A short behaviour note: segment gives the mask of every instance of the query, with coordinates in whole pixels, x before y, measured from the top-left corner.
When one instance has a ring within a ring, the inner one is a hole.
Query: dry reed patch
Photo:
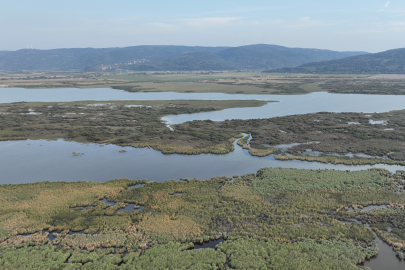
[[[170,195],[168,193],[166,190],[161,190],[163,191],[157,192],[156,193],[152,195],[154,200],[158,200],[159,201],[168,199]]]
[[[41,233],[37,233],[26,236],[18,235],[14,237],[12,237],[1,243],[0,242],[0,246],[11,245],[18,245],[29,242],[32,242],[44,244],[48,242],[49,242],[48,237],[49,233],[47,232],[43,234],[40,232]]]
[[[16,212],[0,215],[0,241],[2,241],[13,235],[28,233],[32,233],[40,230],[45,227],[47,227],[46,223],[28,217],[27,213],[21,212]]]
[[[174,197],[174,198],[167,201],[162,205],[159,207],[162,209],[168,209],[172,210],[183,209],[187,209],[189,210],[197,207],[197,205],[196,204],[184,201],[183,199],[178,196]]]
[[[46,182],[40,183],[17,185],[8,185],[0,186],[0,230],[7,231],[11,234],[18,232],[21,233],[37,231],[47,227],[51,221],[51,216],[58,214],[61,210],[65,210],[78,203],[83,204],[92,202],[104,195],[121,192],[124,188],[124,182],[91,183],[89,182],[67,183],[52,183]]]
[[[203,148],[197,149],[190,147],[185,146],[167,145],[151,145],[152,148],[156,150],[160,151],[164,154],[184,154],[191,155],[204,154],[202,153],[209,154],[207,153],[214,154],[228,154],[228,153],[233,151],[234,147],[232,143],[229,141],[227,142],[218,144],[210,146]],[[136,147],[138,147],[133,144],[130,146]]]
[[[247,201],[262,201],[262,199],[259,194],[258,194],[249,187],[245,186],[231,185],[224,185],[221,190],[222,196],[226,199],[230,200]]]
[[[1,217],[0,227],[3,229],[11,231],[11,230],[15,230],[17,227],[21,227],[21,225],[32,225],[32,221],[30,222],[26,222],[30,220],[29,219],[26,213],[22,212],[18,212],[14,213],[11,213],[3,215]]]
[[[75,247],[79,247],[82,249],[86,248],[87,250],[91,251],[97,248],[104,247],[104,248],[117,247],[123,247],[128,242],[134,243],[138,244],[138,240],[142,239],[143,236],[140,233],[138,238],[136,235],[131,234],[127,234],[123,233],[109,233],[93,235],[83,234],[71,235],[66,237],[62,239],[55,239],[52,244],[60,244],[63,246]]]
[[[185,216],[176,216],[175,218],[171,218],[169,215],[161,214],[157,214],[148,217],[137,226],[148,234],[161,235],[167,235],[181,237],[198,237],[202,235],[202,231],[199,225],[190,218]]]
[[[181,197],[183,196],[176,196],[172,197],[170,194],[170,197],[166,198],[165,199],[158,202],[154,207],[162,211],[165,210],[176,211],[181,209],[185,209],[190,210],[199,208],[197,204],[186,201]]]
[[[123,230],[128,227],[132,225],[132,222],[130,217],[126,215],[114,215],[112,216],[104,216],[94,217],[93,220],[93,224],[95,224],[100,230],[105,229],[119,229]]]
[[[55,213],[61,209],[65,209],[74,204],[88,202],[88,203],[92,202],[98,197],[113,193],[117,193],[125,189],[121,186],[107,185],[100,183],[77,183],[55,184],[49,183],[49,185],[40,185],[36,186],[36,184],[28,185],[22,185],[18,187],[20,194],[26,194],[29,199],[16,200],[11,197],[7,189],[0,188],[1,199],[0,199],[2,211],[29,211],[30,213],[34,213],[40,216]]]
[[[321,156],[317,157],[313,156],[306,156],[290,155],[288,156],[284,155],[275,156],[275,159],[283,161],[292,160],[296,160],[312,162],[330,163],[336,165],[336,164],[353,165],[373,165],[377,164],[400,165],[405,165],[405,161],[400,161],[384,159],[370,158],[348,158],[344,157],[326,156]]]
[[[400,239],[393,234],[386,232],[380,230],[376,228],[373,228],[373,231],[387,243],[395,248],[401,248],[405,247],[405,241],[401,239]]]
[[[264,157],[273,154],[273,153],[278,150],[274,148],[262,149],[258,149],[249,147],[249,153],[253,156]]]

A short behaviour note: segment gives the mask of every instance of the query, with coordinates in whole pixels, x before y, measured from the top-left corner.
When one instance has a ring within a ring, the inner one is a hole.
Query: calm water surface
[[[384,167],[393,172],[404,167],[384,165],[367,166],[350,166],[294,161],[277,161],[272,156],[261,158],[252,156],[245,150],[236,145],[235,151],[226,155],[201,154],[196,156],[176,155],[165,155],[151,149],[137,149],[112,145],[85,144],[63,141],[29,140],[25,141],[0,141],[0,184],[11,184],[44,181],[76,181],[80,180],[101,181],[117,178],[146,179],[159,182],[171,179],[194,178],[206,179],[215,176],[228,176],[252,173],[263,167],[303,168],[309,169],[363,170],[372,167]],[[205,120],[222,121],[226,119],[253,119],[319,112],[360,112],[369,113],[405,109],[405,96],[332,94],[321,92],[304,95],[232,95],[220,93],[175,93],[171,92],[149,93],[132,93],[105,88],[95,89],[77,89],[73,88],[57,89],[40,89],[0,88],[0,103],[4,103],[24,101],[63,102],[86,100],[106,101],[111,100],[251,100],[277,101],[261,107],[228,109],[214,112],[169,116],[162,119],[170,124],[174,124],[195,120]],[[380,269],[403,269],[405,264],[396,259],[395,254],[388,245],[377,239],[379,255],[363,264],[375,270]],[[72,156],[72,152],[85,154],[81,156]],[[118,153],[123,149],[128,151],[124,153]]]
[[[90,100],[104,101],[111,100],[251,100],[276,101],[261,107],[247,108],[236,108],[213,112],[178,115],[165,117],[162,119],[171,124],[175,124],[193,120],[205,120],[210,119],[214,121],[222,121],[226,119],[245,119],[268,118],[272,117],[325,111],[330,112],[360,112],[369,113],[405,109],[405,96],[399,95],[374,95],[332,94],[324,92],[318,92],[305,95],[257,95],[235,94],[213,93],[186,93],[166,92],[132,93],[107,88],[87,89],[66,88],[54,89],[34,89],[12,88],[0,88],[0,103],[4,103],[24,101],[65,102],[71,101]]]
[[[191,114],[174,115],[163,117],[162,120],[167,121],[168,124],[176,124],[183,123],[187,121],[198,120],[204,120],[223,121],[227,119],[248,119],[269,118],[281,116],[322,112],[362,112],[366,113],[383,112],[405,109],[405,96],[363,95],[339,94],[332,94],[324,92],[318,92],[305,95],[282,96],[271,95],[269,99],[280,102],[271,102],[261,107],[243,108],[236,108],[226,109],[221,111],[207,112]],[[255,96],[255,99],[264,100],[262,96]],[[246,99],[251,96],[244,95]]]
[[[165,155],[155,150],[146,148],[138,149],[130,147],[121,147],[114,145],[84,144],[59,140],[55,141],[37,140],[28,140],[24,141],[0,141],[0,184],[11,184],[44,181],[76,181],[80,180],[97,181],[105,181],[117,178],[144,179],[161,182],[172,179],[191,178],[207,179],[216,176],[224,176],[241,175],[254,172],[263,167],[274,167],[314,169],[362,170],[374,167],[384,167],[393,172],[398,169],[405,169],[405,167],[392,165],[356,166],[337,165],[300,161],[279,161],[270,156],[261,158],[252,156],[245,150],[235,144],[235,151],[225,155],[202,154],[198,155]],[[80,156],[72,156],[72,152],[85,154]],[[118,153],[123,149],[128,151],[124,153]]]
[[[375,240],[377,243],[378,250],[378,254],[374,257],[364,262],[364,266],[366,266],[372,269],[373,270],[397,270],[404,269],[405,267],[405,262],[401,260],[399,260],[396,256],[396,254],[390,246],[382,241],[378,236]]]
[[[237,146],[234,152],[226,155],[218,155],[204,154],[195,156],[173,155],[164,155],[159,152],[149,149],[136,149],[129,147],[125,147],[126,153],[119,153],[122,147],[111,145],[101,147],[97,144],[82,144],[60,140],[56,141],[10,141],[0,142],[0,183],[21,183],[41,181],[75,181],[79,180],[104,181],[115,178],[127,177],[134,179],[146,178],[151,181],[162,181],[187,177],[204,179],[216,176],[231,176],[235,174],[239,175],[254,172],[263,167],[276,167],[316,169],[321,168],[358,170],[370,168],[372,166],[354,166],[336,165],[297,161],[278,161],[271,157],[260,158],[251,156],[244,150]],[[167,100],[184,99],[207,100],[219,100],[240,99],[275,100],[280,102],[273,102],[261,107],[228,109],[214,112],[167,116],[162,119],[171,123],[181,123],[185,121],[209,119],[214,120],[263,118],[323,111],[336,112],[382,112],[397,109],[405,109],[405,96],[332,94],[321,92],[304,95],[232,95],[220,93],[176,93],[172,92],[132,93],[107,88],[93,89],[40,89],[0,88],[0,102],[35,101],[55,101],[59,102],[81,100]],[[383,166],[392,171],[402,168],[398,166]],[[72,152],[85,154],[72,157]]]

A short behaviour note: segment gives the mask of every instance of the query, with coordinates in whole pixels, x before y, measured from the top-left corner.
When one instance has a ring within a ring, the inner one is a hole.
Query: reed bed
[[[251,136],[249,133],[248,135],[238,140],[237,143],[240,146],[244,149],[247,149],[252,156],[264,157],[272,154],[276,152],[277,150],[278,149],[272,148],[266,148],[262,149],[252,148],[251,146],[247,145],[247,141]]]
[[[399,256],[403,253],[402,238],[404,222],[405,198],[398,190],[400,179],[405,175],[402,171],[392,174],[383,168],[363,171],[307,170],[272,168],[263,168],[256,173],[234,177],[215,177],[207,180],[191,179],[174,180],[161,183],[119,179],[103,183],[80,182],[74,183],[41,183],[22,185],[4,185],[0,187],[2,198],[0,232],[4,234],[0,246],[0,268],[22,268],[21,264],[15,258],[32,254],[42,259],[33,259],[31,263],[24,261],[27,265],[45,268],[59,267],[59,258],[64,258],[65,266],[80,268],[84,262],[89,267],[112,269],[145,269],[189,267],[192,262],[203,267],[207,265],[220,269],[225,269],[226,257],[230,266],[237,269],[272,267],[291,269],[297,267],[298,261],[308,269],[315,269],[319,267],[339,269],[362,269],[357,265],[377,252],[371,241],[375,238],[372,231],[362,224],[348,223],[352,217],[379,229],[381,236],[395,248]],[[196,244],[219,238],[227,240],[216,249],[188,250]],[[127,202],[145,206],[142,212],[138,211],[115,213],[116,208],[123,207]],[[388,204],[388,208],[364,212],[364,206]],[[56,238],[51,242],[38,231],[47,228]],[[34,218],[38,211],[36,201],[43,199],[49,204],[40,209],[43,213]],[[55,203],[45,195],[54,191],[61,198]],[[116,202],[116,207],[108,206],[98,200],[104,198]],[[144,186],[131,189],[126,187],[144,182]],[[83,233],[69,235],[69,231],[82,231]],[[86,206],[86,210],[76,210],[76,206]],[[58,257],[51,261],[46,258],[53,256]],[[175,193],[182,193],[182,196],[171,196]],[[34,233],[29,235],[18,235],[27,232]],[[352,205],[354,212],[347,212]]]
[[[334,156],[324,155],[317,157],[311,156],[289,155],[279,155],[274,157],[275,159],[284,161],[291,160],[296,160],[312,162],[330,163],[336,165],[336,164],[353,165],[373,165],[377,164],[398,165],[405,166],[405,161],[399,161],[386,159],[368,158],[360,158],[338,157]]]

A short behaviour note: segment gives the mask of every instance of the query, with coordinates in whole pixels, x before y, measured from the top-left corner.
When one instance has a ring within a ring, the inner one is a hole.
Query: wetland
[[[228,154],[236,149],[232,141],[246,133],[251,135],[238,141],[238,145],[248,150],[251,155],[262,157],[272,155],[278,160],[295,160],[350,165],[372,165],[379,164],[405,166],[405,133],[404,110],[381,113],[328,113],[324,112],[259,119],[214,121],[210,120],[196,120],[172,125],[171,120],[178,115],[198,116],[200,112],[215,111],[238,106],[253,108],[250,106],[263,106],[267,102],[252,100],[199,101],[193,100],[176,101],[150,101],[68,102],[59,103],[21,102],[0,104],[0,141],[32,139],[61,139],[85,143],[97,143],[102,146],[111,144],[123,147],[128,146],[136,148],[152,148],[166,154],[186,154],[190,155],[207,154]],[[84,152],[74,150],[72,156],[83,156]],[[277,148],[277,145],[292,145],[291,147]],[[116,149],[123,155],[127,149]],[[270,107],[279,102],[271,102],[266,105]],[[171,124],[169,129],[165,121]]]
[[[202,181],[195,178],[160,183],[141,180],[117,179],[104,182],[42,182],[38,183],[0,186],[2,212],[0,216],[1,231],[0,238],[0,265],[6,269],[23,267],[61,269],[163,269],[167,267],[205,269],[257,269],[265,267],[269,269],[323,269],[327,268],[350,269],[363,269],[361,264],[372,265],[381,243],[376,245],[374,232],[387,244],[391,246],[390,260],[402,259],[405,241],[403,237],[405,196],[397,192],[398,181],[405,176],[403,171],[392,173],[383,169],[352,171],[264,168],[252,174],[229,177],[215,177]],[[116,211],[130,204],[143,205],[143,211]],[[388,207],[366,211],[361,210],[370,205],[386,205]],[[354,217],[361,222],[350,222]],[[103,199],[115,204],[105,204]],[[349,206],[355,210],[348,213]],[[182,196],[171,196],[180,192]]]
[[[200,80],[181,75],[172,75],[172,82],[165,81],[168,75],[156,75],[163,79],[160,83],[144,81],[148,75],[141,75],[135,86],[132,77],[118,88],[126,91],[107,89],[36,89],[0,88],[0,174],[0,267],[4,269],[34,268],[40,269],[362,269],[403,268],[405,245],[405,202],[403,183],[405,179],[405,145],[404,100],[399,92],[401,81],[383,82],[386,86],[372,88],[371,78],[349,76],[290,78],[288,87],[279,82],[288,78],[278,75],[266,81],[259,75],[238,74],[237,79],[216,74],[200,75]],[[332,92],[331,84],[344,93],[353,85],[360,85],[351,94],[310,93],[300,91],[310,85]],[[177,93],[153,92],[151,83],[172,91],[182,83]],[[240,93],[242,86],[253,90],[247,95]],[[223,93],[204,93],[210,87]],[[32,87],[52,87],[41,82]],[[66,87],[91,87],[95,85],[70,85]],[[53,83],[65,80],[49,79]]]

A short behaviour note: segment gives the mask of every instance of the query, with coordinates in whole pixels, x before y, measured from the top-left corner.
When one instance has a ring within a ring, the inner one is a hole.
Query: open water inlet
[[[405,166],[377,164],[372,166],[368,165],[350,166],[341,164],[337,165],[293,160],[289,161],[283,161],[275,160],[273,156],[261,157],[252,156],[234,142],[235,150],[225,155],[206,154],[194,155],[181,155],[177,154],[165,155],[158,151],[146,148],[121,147],[114,145],[106,145],[102,147],[98,144],[85,144],[61,140],[52,141],[40,140],[26,140],[22,141],[0,141],[0,148],[0,184],[9,184],[28,183],[44,181],[77,181],[81,180],[94,181],[105,181],[118,178],[143,179],[160,182],[172,179],[191,178],[207,179],[216,176],[229,176],[253,173],[264,167],[275,167],[309,169],[363,170],[373,167],[383,167],[393,172],[397,170],[404,170]],[[71,156],[72,150],[85,154],[79,156]],[[117,152],[123,148],[128,151],[124,154]]]

